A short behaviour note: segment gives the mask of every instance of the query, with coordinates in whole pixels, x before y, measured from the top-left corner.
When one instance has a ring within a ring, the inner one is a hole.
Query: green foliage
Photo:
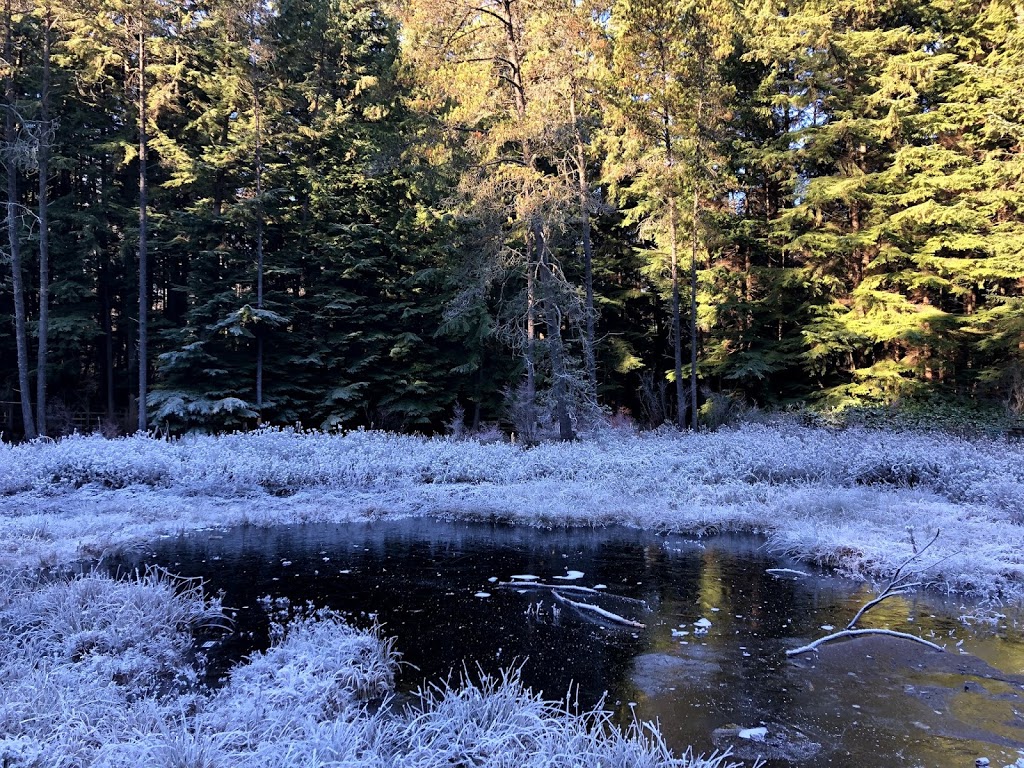
[[[516,390],[532,366],[540,404],[548,388],[580,418],[596,404],[587,361],[587,318],[595,319],[597,392],[602,405],[660,422],[668,415],[662,387],[675,378],[673,291],[681,293],[682,379],[689,373],[689,289],[696,293],[697,363],[707,419],[716,422],[734,399],[778,408],[798,402],[840,413],[901,413],[985,404],[1020,419],[1024,406],[1024,14],[1019,0],[677,0],[561,4],[547,0],[515,0],[509,5],[416,0],[393,9],[372,0],[212,0],[196,3],[53,0],[51,111],[57,119],[49,156],[50,292],[48,391],[78,426],[104,420],[131,426],[137,363],[137,81],[132,78],[140,34],[149,61],[151,353],[155,421],[173,430],[243,428],[259,422],[437,431],[458,402],[475,424],[503,416],[503,392]],[[42,4],[13,3],[4,106],[18,111],[20,134],[5,137],[4,153],[32,138],[42,78]],[[30,151],[14,166],[29,334],[38,314],[37,174]],[[0,262],[0,316],[13,316],[12,273]],[[20,396],[14,365],[0,368],[0,401]],[[15,360],[13,322],[0,323],[0,359]],[[586,306],[583,231],[592,253],[593,313]],[[257,349],[262,347],[263,403],[256,407]],[[6,435],[21,429],[14,414],[0,427]]]

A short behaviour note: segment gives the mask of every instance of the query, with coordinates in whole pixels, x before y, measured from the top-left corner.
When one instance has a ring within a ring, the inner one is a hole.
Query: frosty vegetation
[[[942,433],[896,432],[858,428],[839,431],[784,423],[747,425],[703,433],[605,431],[578,442],[523,447],[515,444],[358,431],[340,435],[282,429],[164,441],[140,436],[109,440],[94,435],[0,447],[0,555],[5,563],[29,568],[94,557],[156,536],[215,526],[357,520],[406,515],[433,515],[501,520],[539,526],[623,524],[650,529],[707,534],[719,531],[762,531],[773,549],[857,575],[886,576],[937,529],[942,529],[923,577],[931,586],[1019,603],[1024,597],[1024,443],[992,438],[969,439]]]
[[[397,659],[393,649],[374,632],[354,629],[329,611],[312,611],[275,628],[273,646],[234,670],[222,688],[212,691],[196,685],[203,660],[189,654],[192,628],[222,621],[220,606],[195,587],[153,572],[124,582],[94,574],[75,579],[47,582],[9,575],[0,596],[0,672],[4,693],[0,701],[0,764],[7,768],[39,766],[241,768],[322,766],[438,768],[459,765],[536,767],[629,765],[639,768],[726,768],[733,764],[722,758],[675,757],[665,746],[655,728],[638,724],[622,732],[602,713],[578,714],[525,690],[516,674],[427,690],[412,709],[393,708],[389,701]]]
[[[354,629],[329,611],[309,611],[277,626],[272,647],[234,670],[215,692],[200,687],[202,659],[192,651],[192,630],[224,621],[220,606],[204,596],[197,585],[155,573],[118,582],[95,574],[63,581],[33,575],[38,568],[98,557],[155,537],[215,526],[357,520],[403,515],[437,515],[501,520],[539,526],[620,524],[700,534],[737,530],[763,532],[772,548],[864,576],[890,573],[940,528],[924,578],[936,586],[1019,603],[1024,595],[1024,449],[1020,443],[936,434],[822,429],[785,425],[751,425],[697,434],[608,432],[571,444],[522,445],[365,432],[335,434],[282,430],[164,440],[138,436],[114,440],[86,436],[0,447],[0,555],[4,582],[0,595],[0,765],[163,766],[517,766],[684,766],[725,768],[729,759],[672,755],[653,726],[636,724],[622,732],[601,713],[579,714],[527,691],[515,674],[444,684],[425,690],[411,710],[390,705],[397,653],[376,632]]]

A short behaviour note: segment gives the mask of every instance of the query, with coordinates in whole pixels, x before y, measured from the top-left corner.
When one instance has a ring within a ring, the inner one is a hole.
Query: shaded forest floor
[[[946,434],[865,429],[832,430],[781,424],[743,426],[700,434],[606,432],[575,443],[531,446],[365,432],[338,434],[273,430],[165,441],[137,436],[114,440],[90,436],[0,448],[0,555],[7,568],[34,568],[99,557],[148,539],[211,527],[348,521],[412,515],[498,520],[546,527],[614,524],[703,535],[724,531],[763,532],[770,548],[856,576],[883,576],[940,529],[939,541],[929,551],[925,579],[931,587],[1015,603],[1024,601],[1024,443],[989,438],[967,439]]]

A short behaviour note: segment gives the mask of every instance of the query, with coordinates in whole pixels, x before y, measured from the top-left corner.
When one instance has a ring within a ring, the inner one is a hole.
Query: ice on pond
[[[704,617],[703,617],[693,623],[696,628],[706,630],[710,628],[712,625],[711,621]]]
[[[593,589],[598,590],[602,590],[607,589],[606,585],[602,583],[603,584],[598,584],[594,585]]]
[[[579,571],[575,570],[567,570],[566,574],[562,576],[555,576],[552,578],[563,580],[577,580],[583,578],[584,572]]]
[[[796,578],[808,577],[807,573],[803,571],[789,568],[768,568],[765,572],[774,576],[782,576],[784,575]]]
[[[538,576],[530,574],[515,574],[510,577],[511,580],[516,581],[535,581],[540,580]]]
[[[475,597],[480,598],[487,598],[491,596],[491,593],[480,591],[479,591],[474,594]]]
[[[492,583],[496,583],[498,580],[498,578],[493,576],[488,578],[488,582]]]
[[[737,734],[739,738],[758,741],[763,741],[767,734],[767,727],[758,727],[756,728],[741,729]]]

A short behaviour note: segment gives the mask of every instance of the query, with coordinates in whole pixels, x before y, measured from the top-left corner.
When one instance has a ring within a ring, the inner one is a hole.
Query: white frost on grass
[[[454,765],[479,766],[520,766],[530,768],[628,766],[632,768],[727,768],[743,764],[730,761],[725,756],[695,757],[688,753],[678,757],[668,748],[655,724],[634,722],[624,733],[611,721],[609,713],[600,710],[578,715],[565,703],[546,701],[524,686],[514,670],[499,678],[483,675],[479,683],[464,679],[459,685],[445,684],[421,690],[419,705],[412,710],[404,727],[395,734],[407,751],[393,765],[423,768],[447,768]]]
[[[6,575],[0,595],[0,671],[4,694],[0,699],[0,763],[7,768],[74,765],[83,768],[176,768],[182,766],[213,768],[311,768],[328,765],[355,768],[449,767],[457,756],[468,765],[564,766],[568,755],[577,767],[623,765],[657,768],[727,768],[723,758],[676,757],[666,748],[656,727],[637,724],[623,732],[611,723],[606,713],[575,714],[524,689],[514,671],[504,678],[433,689],[409,712],[388,705],[397,659],[392,647],[375,632],[354,629],[330,611],[313,611],[275,628],[273,646],[232,671],[225,686],[213,692],[197,687],[198,672],[189,654],[191,627],[219,619],[220,605],[206,600],[196,586],[153,574],[121,582],[99,574],[48,583]]]
[[[927,578],[940,587],[1018,602],[1024,600],[1024,444],[995,439],[967,439],[946,434],[888,432],[858,428],[839,431],[783,424],[749,425],[707,433],[599,434],[581,442],[532,447],[361,431],[341,434],[278,430],[164,441],[138,436],[109,441],[96,436],[0,447],[0,558],[12,567],[30,567],[98,556],[130,543],[211,526],[351,521],[403,515],[441,515],[466,519],[494,519],[539,526],[622,524],[649,529],[706,534],[722,531],[755,531],[767,534],[772,548],[810,562],[826,563],[850,574],[886,575],[912,551],[908,527],[923,541],[935,528],[942,531]]]

